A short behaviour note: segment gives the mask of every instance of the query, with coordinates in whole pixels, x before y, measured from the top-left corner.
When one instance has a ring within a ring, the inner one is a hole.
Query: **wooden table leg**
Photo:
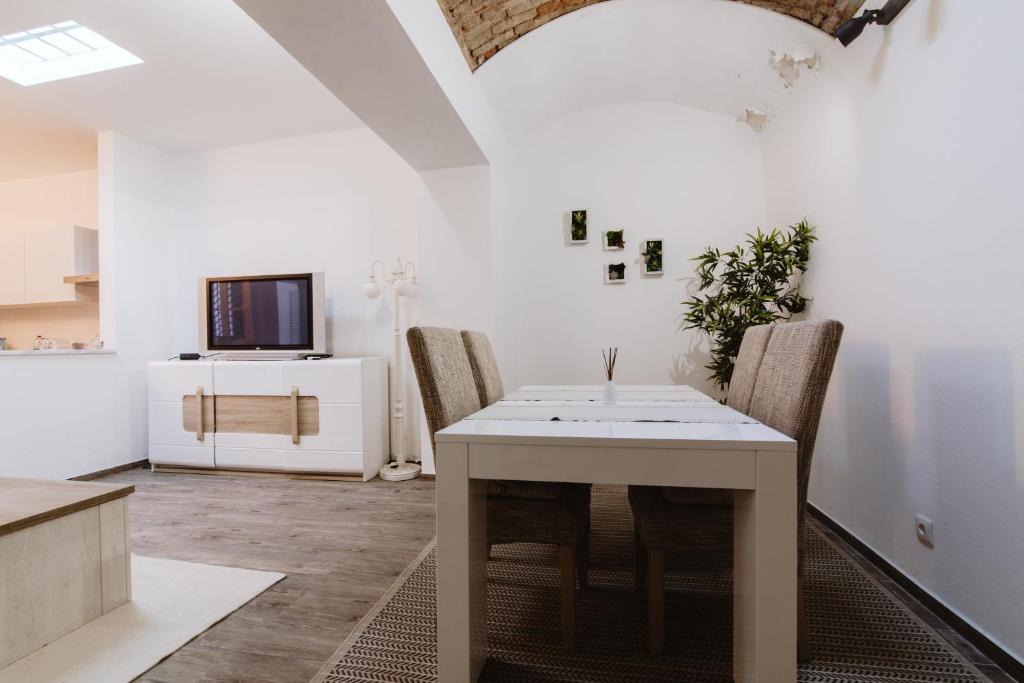
[[[486,610],[487,589],[486,500],[485,481],[468,478],[468,444],[438,443],[436,450],[437,535],[438,539],[436,576],[437,586],[437,615],[439,680],[448,683],[471,683],[477,680],[485,662],[487,653]]]
[[[734,491],[734,601],[733,676],[736,683],[786,683],[796,681],[797,579],[796,497],[796,452],[757,452],[757,488],[753,491]]]

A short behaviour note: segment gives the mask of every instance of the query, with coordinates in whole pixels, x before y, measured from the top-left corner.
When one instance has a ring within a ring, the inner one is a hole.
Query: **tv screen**
[[[312,275],[286,275],[264,277],[212,279],[207,281],[207,345],[209,349],[224,350],[312,349],[313,345],[313,296]]]

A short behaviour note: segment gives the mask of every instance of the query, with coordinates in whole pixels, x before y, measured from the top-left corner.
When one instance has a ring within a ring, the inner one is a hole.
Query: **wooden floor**
[[[435,534],[434,483],[430,481],[358,483],[154,473],[137,469],[101,478],[104,483],[135,483],[136,493],[129,498],[133,552],[143,555],[287,573],[286,578],[205,632],[138,679],[146,682],[181,683],[188,682],[307,683],[351,630]]]

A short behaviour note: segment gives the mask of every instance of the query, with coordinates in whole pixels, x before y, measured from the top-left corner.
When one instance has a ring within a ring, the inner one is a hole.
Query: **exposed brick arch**
[[[438,0],[440,5],[470,67],[474,70],[499,51],[521,36],[546,23],[567,13],[606,0]],[[838,25],[855,14],[865,0],[735,0],[762,7],[795,17],[831,35]]]

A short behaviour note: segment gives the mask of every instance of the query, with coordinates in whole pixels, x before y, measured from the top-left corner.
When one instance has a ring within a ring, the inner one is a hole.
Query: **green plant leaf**
[[[810,299],[804,296],[800,288],[800,277],[807,271],[811,246],[817,240],[814,227],[805,219],[785,229],[774,228],[766,232],[758,226],[754,232],[746,234],[744,242],[725,252],[710,246],[693,258],[698,284],[696,294],[681,303],[686,309],[681,319],[680,329],[696,329],[709,336],[711,343],[711,359],[706,368],[711,372],[710,379],[723,390],[728,388],[743,335],[748,327],[773,323],[804,311]]]

